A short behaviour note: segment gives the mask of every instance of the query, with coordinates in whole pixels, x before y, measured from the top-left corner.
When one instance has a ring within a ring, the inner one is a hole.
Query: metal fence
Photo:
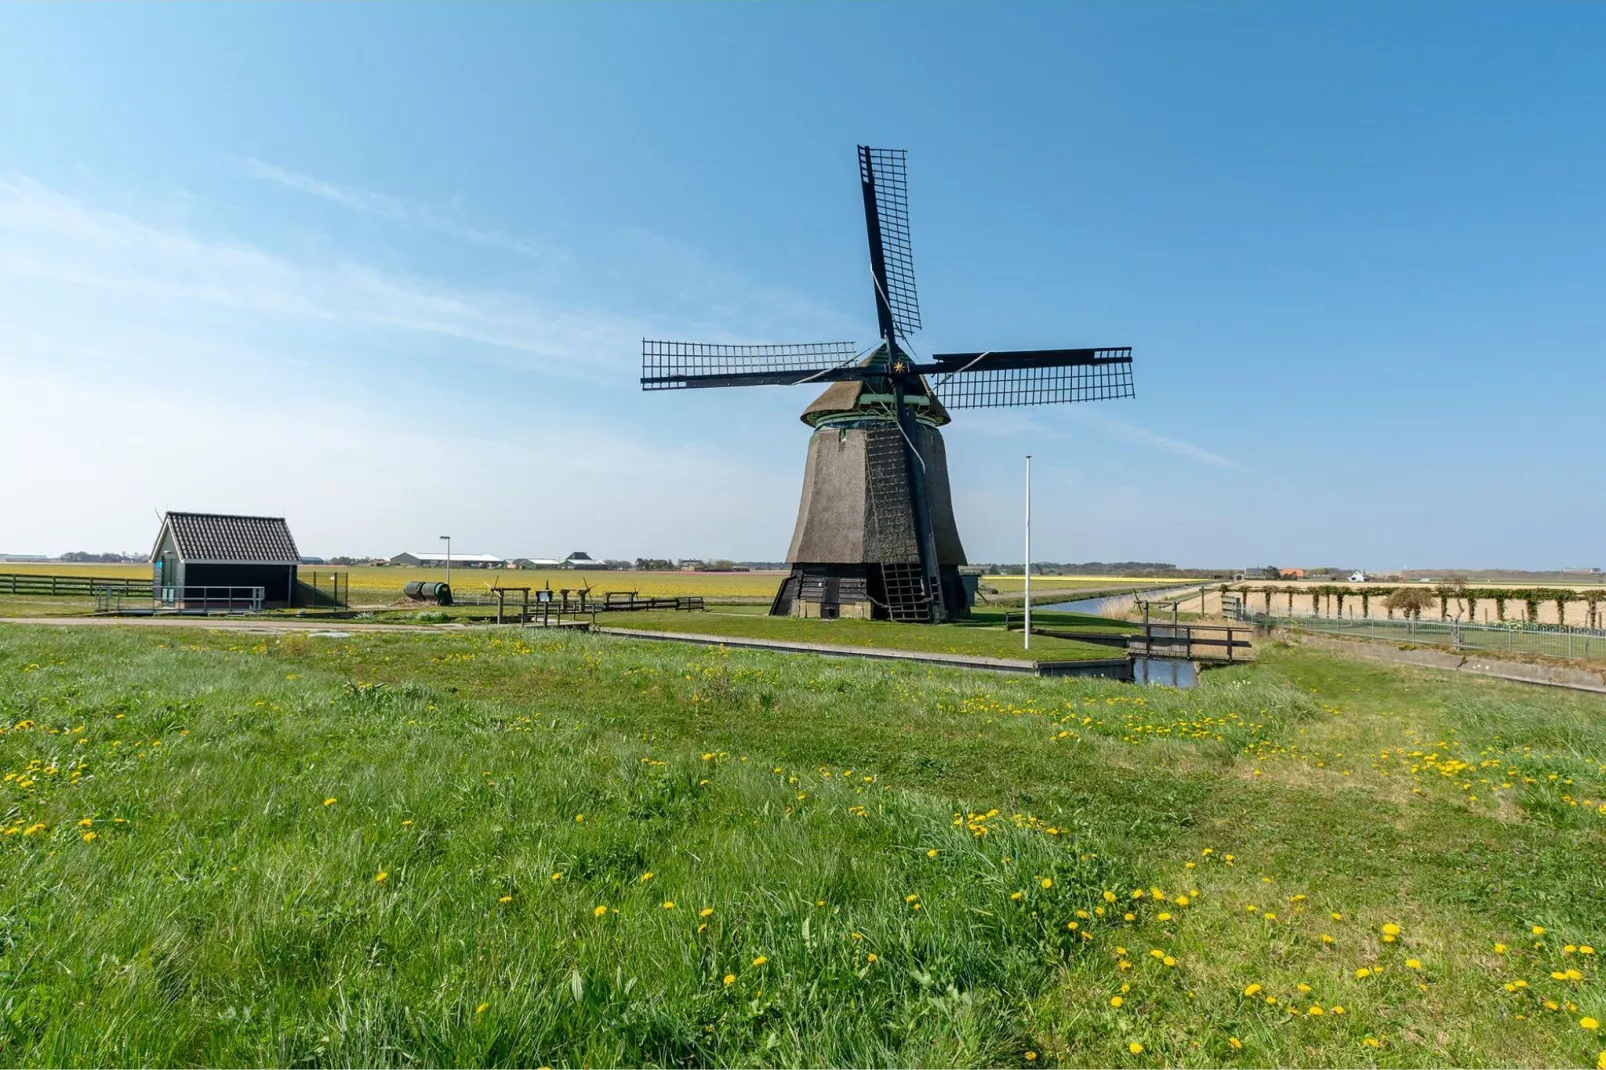
[[[1400,619],[1304,617],[1265,617],[1256,615],[1256,623],[1291,625],[1311,632],[1445,647],[1456,651],[1479,651],[1534,654],[1560,658],[1606,660],[1606,630],[1522,622],[1488,624]]]

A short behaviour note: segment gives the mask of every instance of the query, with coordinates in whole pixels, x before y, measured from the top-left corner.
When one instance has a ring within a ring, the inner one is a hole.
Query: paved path
[[[647,630],[598,625],[591,630],[595,633],[633,639],[670,641],[737,648],[885,660],[910,661],[949,667],[1044,675],[1075,675],[1131,679],[1131,662],[1126,658],[1043,662],[987,656],[863,647],[833,644]]]

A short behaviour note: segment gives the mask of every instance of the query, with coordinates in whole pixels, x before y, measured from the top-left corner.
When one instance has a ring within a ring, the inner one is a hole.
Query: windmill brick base
[[[875,380],[835,383],[802,413],[803,421],[816,429],[809,444],[798,517],[786,559],[793,567],[771,605],[771,615],[828,618],[843,617],[926,623],[931,618],[931,605],[922,578],[919,529],[903,434],[892,410],[879,399],[889,396]],[[908,400],[918,408],[914,438],[920,460],[915,477],[922,480],[944,598],[951,617],[968,617],[969,603],[958,569],[967,563],[952,509],[944,445],[938,426],[949,421],[948,414],[920,383],[909,391]]]

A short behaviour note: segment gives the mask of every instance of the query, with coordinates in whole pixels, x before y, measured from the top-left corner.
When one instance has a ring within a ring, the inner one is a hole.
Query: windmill
[[[921,327],[910,245],[905,151],[858,147],[859,168],[880,339],[862,354],[851,341],[781,345],[730,345],[643,340],[643,390],[780,385],[830,384],[801,416],[813,429],[798,516],[787,559],[793,568],[772,601],[771,614],[835,618],[843,615],[932,624],[968,616],[970,597],[958,571],[966,562],[953,514],[941,428],[950,421],[949,410],[1099,400],[1133,396],[1130,347],[953,353],[919,360],[909,339]]]

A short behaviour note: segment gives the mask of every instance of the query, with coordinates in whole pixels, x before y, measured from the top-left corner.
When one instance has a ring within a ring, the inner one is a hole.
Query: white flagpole
[[[1024,592],[1025,597],[1024,612],[1024,649],[1030,650],[1031,622],[1031,586],[1030,582],[1031,552],[1031,455],[1025,455],[1025,543]]]

